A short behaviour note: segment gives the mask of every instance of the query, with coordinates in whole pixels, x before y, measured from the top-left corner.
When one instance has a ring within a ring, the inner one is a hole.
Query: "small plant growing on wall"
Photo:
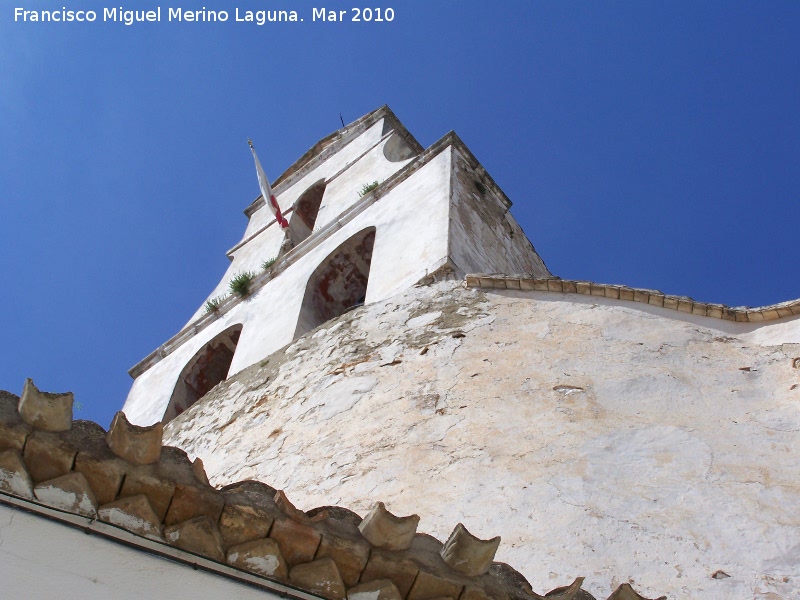
[[[207,314],[214,313],[218,312],[221,305],[227,297],[226,295],[222,295],[210,299],[206,301],[205,308]]]
[[[373,190],[379,186],[379,181],[374,181],[371,183],[365,184],[359,192],[359,197],[363,197]]]
[[[262,269],[266,271],[270,269],[275,263],[277,259],[278,258],[274,257],[267,260],[262,263]]]
[[[229,287],[232,293],[234,293],[240,297],[243,298],[250,294],[250,287],[252,282],[255,277],[254,273],[247,271],[236,274],[230,282]]]

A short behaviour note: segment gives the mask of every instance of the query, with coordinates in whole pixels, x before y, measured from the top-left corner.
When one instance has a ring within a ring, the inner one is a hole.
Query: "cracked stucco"
[[[800,353],[798,344],[759,345],[732,324],[609,299],[536,292],[485,292],[445,282],[411,289],[391,299],[354,310],[326,324],[222,384],[166,428],[165,441],[202,458],[214,485],[255,477],[283,490],[302,509],[341,503],[364,514],[373,501],[384,500],[395,514],[420,513],[424,530],[443,540],[458,521],[483,538],[502,535],[498,559],[515,565],[539,592],[569,581],[577,572],[588,576],[584,587],[600,597],[630,579],[644,596],[665,593],[671,598],[791,597],[800,586],[800,522],[795,509],[800,499],[798,452],[800,373],[791,363]],[[718,569],[732,577],[712,579]]]

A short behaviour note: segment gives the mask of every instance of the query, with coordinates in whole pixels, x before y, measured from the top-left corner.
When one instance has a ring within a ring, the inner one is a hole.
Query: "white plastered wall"
[[[381,140],[384,120],[382,119],[352,140],[333,155],[321,163],[297,180],[276,186],[273,191],[282,211],[287,212],[303,192],[320,179],[328,179],[343,169],[348,165],[355,162],[366,152]],[[246,239],[264,227],[271,224],[274,218],[268,207],[262,205],[251,217],[243,238]]]
[[[188,340],[158,362],[136,377],[122,410],[131,422],[141,425],[148,425],[161,421],[182,370],[203,346],[230,326],[242,322],[236,320],[234,309],[208,326],[201,332]]]
[[[231,325],[242,324],[243,328],[229,374],[233,374],[263,359],[292,341],[308,279],[319,264],[346,240],[368,227],[376,227],[376,234],[366,296],[367,303],[383,300],[412,285],[448,261],[448,230],[452,150],[448,147],[332,234],[328,236],[249,298],[240,302],[213,323],[136,378],[123,410],[132,422],[143,425],[160,421],[167,407],[178,376],[187,363],[207,342]],[[374,150],[382,156],[382,149],[378,147]]]
[[[234,374],[260,360],[292,341],[308,280],[318,265],[347,239],[369,227],[376,227],[376,232],[365,302],[370,303],[385,299],[410,286],[447,260],[446,238],[448,211],[447,179],[449,167],[449,153],[442,153],[429,163],[300,259],[248,301],[241,303],[233,313],[244,326],[230,372]]]
[[[249,272],[256,274],[260,272],[265,261],[278,256],[279,250],[285,236],[279,227],[270,227],[257,234],[254,239],[237,249],[233,256],[231,261],[221,280],[192,316],[187,323],[187,326],[205,315],[206,311],[205,302],[213,298],[223,297],[230,294],[229,283],[238,273]]]
[[[409,163],[411,159],[393,162],[387,159],[383,149],[391,136],[391,132],[383,133],[385,120],[381,119],[333,155],[283,190],[281,185],[276,190],[276,198],[283,213],[287,213],[304,193],[319,181],[328,182],[313,231],[319,230],[336,219],[343,212],[360,200],[358,192],[365,185],[375,181],[382,182]],[[231,263],[218,284],[189,320],[187,324],[194,322],[205,314],[205,301],[229,293],[229,282],[236,274],[247,271],[255,273],[261,272],[264,261],[277,257],[285,234],[276,224],[272,213],[268,206],[262,205],[251,216],[242,239],[229,253]]]

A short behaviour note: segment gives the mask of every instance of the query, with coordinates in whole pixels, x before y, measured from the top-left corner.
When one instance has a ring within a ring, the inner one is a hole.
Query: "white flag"
[[[252,140],[248,140],[254,159],[257,172],[258,180],[261,193],[266,203],[270,208],[275,217],[277,223],[285,230],[289,228],[289,224],[282,214],[279,206],[272,192],[269,182],[256,153]]]

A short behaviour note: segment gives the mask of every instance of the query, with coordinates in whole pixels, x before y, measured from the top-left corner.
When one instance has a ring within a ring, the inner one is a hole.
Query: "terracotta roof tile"
[[[477,540],[459,523],[445,545],[431,536],[416,533],[419,516],[395,517],[379,502],[365,519],[342,507],[321,507],[308,512],[298,511],[283,493],[261,482],[243,481],[217,490],[208,484],[201,462],[192,462],[181,449],[160,445],[160,428],[133,428],[120,412],[108,434],[97,423],[76,420],[67,431],[45,431],[26,425],[17,412],[20,398],[0,390],[0,494],[36,501],[59,510],[99,519],[132,533],[276,582],[288,582],[302,590],[333,600],[363,600],[367,595],[378,600],[536,600],[544,597],[535,593],[523,576],[504,563],[492,562],[500,538]],[[546,597],[567,600],[594,599],[582,589],[580,577],[570,587],[554,590]],[[645,600],[624,583],[610,598],[616,600]],[[152,440],[158,438],[158,452],[153,451]]]
[[[697,302],[689,297],[668,295],[656,290],[633,288],[625,286],[573,280],[563,280],[557,277],[540,278],[498,274],[468,274],[465,278],[465,287],[470,288],[499,289],[510,289],[526,291],[545,291],[600,296],[652,305],[687,313],[740,322],[758,322],[774,320],[800,314],[800,299],[762,307],[730,307],[720,304]]]

